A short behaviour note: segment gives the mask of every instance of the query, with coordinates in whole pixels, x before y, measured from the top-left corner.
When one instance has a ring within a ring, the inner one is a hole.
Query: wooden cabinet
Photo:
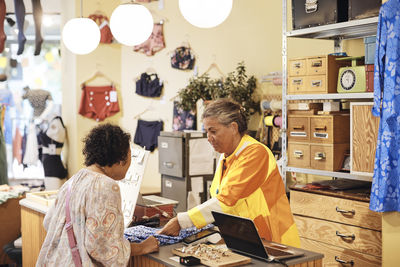
[[[374,164],[376,147],[379,125],[379,118],[373,116],[371,110],[374,102],[360,102],[358,103],[351,103],[351,165],[350,169],[351,173],[367,175],[372,176],[374,168]]]
[[[346,264],[357,266],[381,266],[381,261],[382,249],[381,218],[381,214],[368,210],[369,203],[367,199],[346,197],[346,195],[337,196],[334,194],[327,195],[304,191],[290,190],[290,204],[299,233],[301,240],[301,245],[303,249],[311,250],[325,254],[323,262],[323,266],[347,266]]]

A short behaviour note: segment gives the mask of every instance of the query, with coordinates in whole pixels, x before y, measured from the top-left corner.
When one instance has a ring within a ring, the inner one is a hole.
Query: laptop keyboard
[[[293,255],[293,253],[288,252],[276,249],[269,247],[265,247],[265,248],[267,251],[268,255],[278,257],[278,256],[282,256]]]

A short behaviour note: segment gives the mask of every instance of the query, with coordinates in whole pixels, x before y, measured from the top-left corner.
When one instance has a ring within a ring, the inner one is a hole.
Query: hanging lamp
[[[100,41],[100,31],[98,26],[92,19],[86,18],[82,16],[83,5],[81,0],[81,14],[80,18],[75,18],[70,20],[64,25],[62,33],[62,40],[65,45],[72,53],[82,55],[90,53],[96,49]]]
[[[179,0],[179,7],[180,11],[183,16],[188,22],[194,26],[201,28],[212,28],[217,26],[226,20],[232,10],[233,0]]]
[[[140,4],[135,3],[132,0],[131,2],[119,5],[113,12],[110,18],[110,28],[114,38],[120,43],[128,46],[132,46],[140,44],[147,40],[150,36],[153,30],[154,24],[152,15],[148,9],[144,6]]]

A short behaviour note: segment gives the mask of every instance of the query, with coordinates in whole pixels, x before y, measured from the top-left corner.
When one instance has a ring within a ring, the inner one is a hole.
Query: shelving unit
[[[378,17],[374,17],[370,18],[320,26],[297,30],[287,31],[287,0],[282,0],[283,11],[282,22],[282,74],[283,78],[282,87],[282,169],[282,175],[285,179],[287,171],[343,178],[371,181],[371,177],[355,175],[348,173],[324,171],[309,169],[296,168],[287,166],[288,159],[287,156],[287,136],[286,132],[287,128],[287,100],[314,100],[365,99],[373,99],[373,93],[323,94],[311,95],[287,95],[287,38],[303,38],[335,40],[335,52],[341,52],[341,40],[360,38],[375,35],[378,22]]]

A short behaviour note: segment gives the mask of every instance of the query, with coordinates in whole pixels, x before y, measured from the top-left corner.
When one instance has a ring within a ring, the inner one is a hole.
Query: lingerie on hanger
[[[163,84],[159,79],[157,73],[149,74],[145,73],[142,73],[140,78],[136,83],[136,93],[143,96],[150,97],[158,97],[161,95],[161,91],[163,86]]]

